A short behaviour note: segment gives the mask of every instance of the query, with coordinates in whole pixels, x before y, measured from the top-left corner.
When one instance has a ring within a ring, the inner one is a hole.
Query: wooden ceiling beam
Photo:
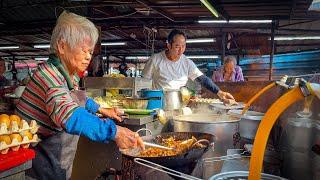
[[[152,4],[147,0],[136,0],[136,1],[144,6],[153,10],[169,20],[173,22],[174,22],[174,18],[170,15],[169,15],[164,11],[160,8],[156,7],[151,7]]]

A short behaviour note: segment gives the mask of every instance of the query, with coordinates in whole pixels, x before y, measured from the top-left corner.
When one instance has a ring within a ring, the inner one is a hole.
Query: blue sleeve
[[[78,107],[73,113],[70,117],[65,124],[66,132],[77,135],[82,135],[90,139],[91,140],[99,142],[107,142],[110,140],[114,140],[116,133],[117,129],[115,123],[111,120],[110,119],[106,120],[102,120],[98,118],[98,117],[94,115],[89,113],[86,109],[82,107]]]
[[[89,111],[89,112],[94,114],[99,110],[100,106],[100,105],[95,102],[92,98],[87,98],[85,106],[85,109]]]
[[[196,78],[197,83],[198,82],[207,89],[212,92],[216,94],[219,92],[220,88],[214,83],[213,82],[211,79],[204,75],[202,75]]]

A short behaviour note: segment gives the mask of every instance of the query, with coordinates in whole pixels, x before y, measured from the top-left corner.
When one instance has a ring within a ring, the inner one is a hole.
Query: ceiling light
[[[21,47],[17,46],[0,46],[0,50],[13,49],[18,49]]]
[[[189,55],[191,56],[187,56],[187,58],[192,59],[215,59],[220,57],[217,55]]]
[[[37,44],[33,46],[35,48],[46,49],[50,48],[50,44]]]
[[[272,20],[228,20],[230,21],[222,20],[198,20],[198,23],[207,23],[211,24],[216,23],[216,24],[223,23],[272,23]]]
[[[217,41],[213,38],[203,38],[199,39],[188,39],[187,38],[186,43],[202,43],[213,42]]]
[[[283,41],[298,40],[320,40],[320,36],[278,36],[274,38],[274,40],[279,41]],[[268,39],[271,40],[271,38]]]
[[[128,56],[126,57],[125,58],[125,59],[130,60],[141,59],[146,60],[144,59],[149,59],[149,56]]]
[[[215,17],[219,17],[219,14],[218,13],[214,8],[211,3],[207,0],[199,0],[202,2],[202,5],[203,3],[206,7]]]
[[[117,46],[126,45],[126,42],[104,42],[100,44],[103,46]]]
[[[35,57],[34,60],[39,61],[44,61],[48,60],[48,57]]]
[[[219,58],[219,56],[217,55],[190,55],[186,56],[187,58],[194,59],[212,59]],[[143,60],[149,59],[149,56],[128,56],[124,59],[131,60],[140,59],[140,60],[144,59]]]
[[[229,20],[229,23],[272,23],[272,20]]]

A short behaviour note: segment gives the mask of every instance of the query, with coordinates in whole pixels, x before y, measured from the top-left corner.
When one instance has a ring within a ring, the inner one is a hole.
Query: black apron
[[[79,135],[73,135],[69,134],[64,131],[60,131],[51,136],[47,137],[42,137],[42,141],[35,147],[36,155],[35,159],[33,159],[32,165],[33,167],[26,172],[27,179],[32,179],[45,180],[49,179],[56,180],[67,180],[71,179],[72,169],[73,163],[75,156],[77,148],[77,144],[79,139]],[[86,98],[85,91],[74,90],[69,75],[67,74],[59,60],[55,57],[50,56],[48,63],[51,63],[56,66],[60,73],[66,78],[68,85],[69,90],[71,90],[70,94],[73,100],[78,103],[79,106],[85,106]]]

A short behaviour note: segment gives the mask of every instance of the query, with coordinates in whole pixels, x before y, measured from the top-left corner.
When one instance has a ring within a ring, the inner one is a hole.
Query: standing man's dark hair
[[[175,29],[173,30],[169,33],[169,34],[167,38],[168,43],[171,44],[173,43],[173,40],[176,35],[180,35],[184,36],[185,39],[187,39],[185,33],[183,33],[183,32],[176,29]]]

